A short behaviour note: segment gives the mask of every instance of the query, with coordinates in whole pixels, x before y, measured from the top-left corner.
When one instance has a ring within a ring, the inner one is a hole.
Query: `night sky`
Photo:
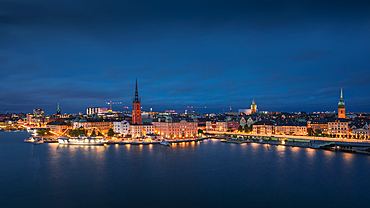
[[[105,103],[110,100],[124,103],[113,106],[113,110],[123,110],[123,106],[131,106],[137,77],[143,111],[152,107],[153,111],[176,110],[182,112],[189,106],[207,106],[207,109],[197,109],[198,112],[217,112],[228,111],[231,105],[234,112],[239,108],[249,108],[254,97],[259,110],[296,112],[301,111],[336,111],[342,82],[347,110],[351,112],[369,112],[370,92],[370,0],[326,1],[283,0],[199,1],[175,1],[171,0],[143,1],[139,0],[127,1],[32,0],[34,1],[2,0],[0,4],[0,113],[19,112],[30,113],[35,108],[41,108],[48,114],[55,113],[58,97],[63,113],[86,112],[87,107],[110,107]]]

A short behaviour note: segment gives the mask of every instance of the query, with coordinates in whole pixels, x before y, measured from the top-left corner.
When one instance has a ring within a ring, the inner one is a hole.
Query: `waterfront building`
[[[362,136],[362,135],[365,136],[369,137],[370,135],[370,130],[366,128],[362,127],[363,128],[358,128],[352,129],[352,134],[359,136],[359,135]]]
[[[67,126],[65,122],[52,121],[54,122],[50,122],[46,124],[46,128],[50,128],[51,131],[58,133],[62,133],[66,131],[68,127]]]
[[[320,130],[322,133],[323,134],[327,134],[328,132],[328,121],[326,120],[309,120],[311,121],[307,121],[307,128],[311,128],[314,133],[316,130]]]
[[[156,134],[160,135],[165,138],[184,138],[195,137],[197,133],[198,127],[198,123],[196,119],[186,118],[174,118],[174,119],[169,115],[164,119],[165,118],[160,118],[153,120],[154,129]]]
[[[92,119],[86,120],[86,119],[82,117],[81,119],[76,118],[73,122],[73,128],[76,129],[82,127],[89,133],[90,133],[95,130],[100,132],[104,134],[108,133],[109,129],[112,128],[113,128],[113,121],[100,119]]]
[[[220,132],[227,131],[227,122],[225,121],[216,121],[216,131],[222,131]]]
[[[341,94],[340,101],[338,103],[338,118],[344,118],[346,117],[345,110],[345,103],[343,99],[343,95],[342,86],[341,87]]]
[[[207,120],[206,123],[206,131],[210,131],[213,130],[212,125],[212,121],[211,120]]]
[[[154,134],[154,126],[151,124],[131,124],[130,127],[130,133],[132,138],[142,138],[148,136],[146,135],[150,135]]]
[[[348,129],[349,131],[348,125],[348,121],[347,121],[343,119],[335,119],[328,122],[328,132],[329,134],[344,135],[348,135]]]
[[[257,105],[255,104],[255,100],[253,99],[251,107],[251,114],[253,114],[257,112]]]
[[[136,80],[135,97],[134,96],[133,103],[132,120],[132,124],[142,124],[141,113],[141,100],[138,96],[138,91],[137,82],[137,78]]]
[[[268,121],[259,121],[253,124],[253,134],[274,134],[274,124],[272,122]]]
[[[119,134],[123,136],[125,136],[129,134],[130,128],[130,123],[128,121],[124,120],[122,121],[114,121],[113,124],[113,129],[114,133]]]
[[[275,127],[275,134],[288,135],[307,135],[307,125],[301,124],[277,124]]]

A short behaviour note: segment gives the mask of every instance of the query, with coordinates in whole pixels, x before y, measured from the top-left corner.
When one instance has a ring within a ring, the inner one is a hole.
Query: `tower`
[[[136,78],[136,83],[135,96],[133,100],[133,105],[132,120],[132,124],[142,124],[141,113],[141,100],[138,96],[138,89],[137,84],[137,80]]]
[[[61,115],[61,112],[59,102],[59,97],[58,99],[57,110],[56,115]]]
[[[343,97],[342,84],[341,86],[341,92],[340,101],[338,103],[338,118],[344,118],[346,117],[345,112],[345,102],[343,101]]]
[[[255,100],[253,99],[251,107],[251,114],[253,114],[257,112],[257,105],[255,104]]]

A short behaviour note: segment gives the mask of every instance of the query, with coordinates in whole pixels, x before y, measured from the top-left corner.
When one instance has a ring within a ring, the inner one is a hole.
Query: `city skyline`
[[[212,1],[172,3],[164,1],[156,2],[139,1],[86,4],[82,1],[47,2],[39,1],[24,2],[20,1],[2,1],[0,5],[0,24],[3,29],[0,33],[0,51],[1,89],[0,112],[31,112],[36,108],[42,108],[48,115],[56,112],[58,97],[62,113],[73,113],[84,112],[87,107],[109,107],[105,102],[112,101],[122,102],[122,105],[113,106],[114,110],[125,110],[123,106],[132,106],[136,76],[144,110],[162,111],[169,110],[185,111],[188,106],[207,106],[206,110],[197,108],[196,112],[228,112],[230,105],[233,110],[249,108],[254,98],[259,110],[295,112],[337,111],[341,82],[347,112],[369,112],[368,105],[370,101],[368,94],[370,90],[368,69],[370,65],[367,55],[370,51],[370,41],[368,37],[370,30],[370,3],[366,1],[284,1],[277,3],[270,1]]]

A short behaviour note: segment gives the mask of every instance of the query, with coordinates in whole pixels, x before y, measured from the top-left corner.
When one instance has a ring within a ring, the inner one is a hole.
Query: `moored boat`
[[[83,135],[79,135],[81,136],[68,138],[64,137],[61,137],[57,139],[59,143],[59,144],[72,145],[103,145],[107,143],[109,141],[102,137],[88,137]]]
[[[34,145],[43,144],[44,143],[44,139],[43,138],[35,140]]]
[[[23,142],[27,143],[31,143],[35,142],[34,136],[33,138],[32,136],[23,140],[25,141]]]
[[[170,146],[170,143],[167,141],[163,139],[162,139],[160,143],[161,145]]]

